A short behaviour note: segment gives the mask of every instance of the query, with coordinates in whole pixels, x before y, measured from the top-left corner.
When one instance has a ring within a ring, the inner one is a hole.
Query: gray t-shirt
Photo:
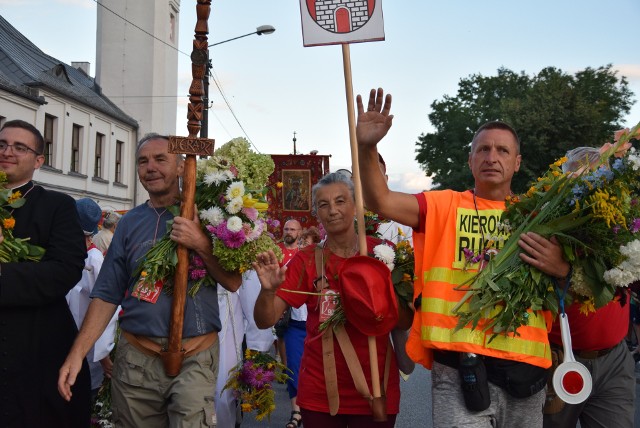
[[[139,277],[132,277],[141,259],[152,246],[155,240],[160,240],[167,230],[166,223],[174,217],[168,210],[160,215],[145,202],[128,212],[119,223],[110,246],[99,276],[90,297],[97,298],[123,307],[120,319],[120,325],[122,329],[133,334],[154,337],[168,337],[171,312],[172,297],[161,291],[155,304],[130,296]],[[197,336],[221,329],[216,287],[202,286],[195,297],[187,296],[185,309],[183,334],[184,338]],[[194,285],[189,281],[188,288]]]

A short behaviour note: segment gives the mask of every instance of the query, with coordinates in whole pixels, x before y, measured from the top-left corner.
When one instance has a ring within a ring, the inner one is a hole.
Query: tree
[[[437,132],[420,135],[416,144],[416,159],[428,177],[432,177],[435,188],[468,189],[473,187],[473,180],[467,162],[470,146],[474,131],[482,124],[491,120],[503,120],[515,128],[521,140],[522,166],[513,181],[513,191],[522,192],[530,182],[547,170],[549,164],[565,154],[567,150],[580,146],[598,146],[610,139],[614,131],[622,127],[620,121],[630,110],[633,95],[624,76],[618,77],[610,64],[597,69],[587,68],[572,75],[550,66],[531,78],[523,72],[519,74],[504,68],[498,69],[497,76],[487,77],[477,74],[461,80],[456,98],[446,95],[442,99],[432,102],[429,119]]]

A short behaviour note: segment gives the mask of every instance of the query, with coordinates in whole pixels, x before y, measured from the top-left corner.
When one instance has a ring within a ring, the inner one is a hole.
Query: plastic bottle
[[[480,357],[473,353],[461,353],[459,369],[461,383],[465,404],[468,410],[475,411],[481,411],[487,409],[491,403],[487,378],[486,369],[483,361]]]

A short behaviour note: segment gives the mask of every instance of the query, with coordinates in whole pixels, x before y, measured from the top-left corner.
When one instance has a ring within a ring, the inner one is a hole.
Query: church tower
[[[176,133],[178,52],[178,39],[180,0],[102,0],[103,7],[97,6],[96,67],[96,80],[105,95],[121,109],[139,122],[139,138],[149,132],[174,135]]]

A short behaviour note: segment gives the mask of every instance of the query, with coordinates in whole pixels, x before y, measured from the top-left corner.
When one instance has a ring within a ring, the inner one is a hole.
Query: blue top
[[[120,318],[120,325],[122,329],[133,334],[154,337],[168,337],[171,311],[172,297],[163,291],[154,304],[131,296],[134,286],[139,278],[132,276],[140,260],[152,246],[154,242],[160,240],[167,231],[166,222],[172,219],[173,215],[167,210],[159,217],[157,212],[145,202],[128,212],[119,223],[100,273],[91,294],[91,298],[99,298],[110,303],[122,306],[123,312]],[[221,330],[216,287],[202,286],[194,298],[187,295],[184,316],[183,338],[187,338]],[[189,282],[188,289],[194,284]]]

